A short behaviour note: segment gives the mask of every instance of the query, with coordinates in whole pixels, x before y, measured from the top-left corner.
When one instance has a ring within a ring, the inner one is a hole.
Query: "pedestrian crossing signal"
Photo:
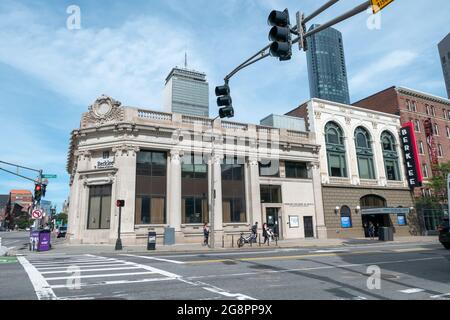
[[[123,200],[117,200],[117,207],[121,208],[125,206],[125,201]]]

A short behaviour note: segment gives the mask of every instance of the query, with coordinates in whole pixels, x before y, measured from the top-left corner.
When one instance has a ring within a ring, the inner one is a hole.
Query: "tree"
[[[67,225],[68,219],[68,215],[65,213],[60,213],[56,215],[53,218],[58,221],[62,221],[64,226],[66,223]]]
[[[434,197],[437,202],[441,204],[447,203],[448,199],[447,200],[448,193],[447,186],[447,182],[448,176],[450,172],[450,162],[438,165],[433,168],[433,176],[428,184],[428,185],[434,192]]]

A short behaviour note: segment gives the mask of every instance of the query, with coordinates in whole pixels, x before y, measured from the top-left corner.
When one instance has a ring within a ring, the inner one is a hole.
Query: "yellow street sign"
[[[395,0],[371,0],[372,4],[373,13],[375,14],[377,13],[394,1]]]

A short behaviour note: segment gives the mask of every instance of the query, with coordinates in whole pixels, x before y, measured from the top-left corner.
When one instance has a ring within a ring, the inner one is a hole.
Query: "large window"
[[[375,195],[368,195],[360,199],[361,208],[363,209],[380,208],[385,208],[387,207],[387,203],[385,199],[379,196]]]
[[[87,229],[110,229],[111,209],[111,192],[112,188],[111,185],[102,185],[100,186],[91,186],[89,189],[89,198],[88,221]]]
[[[325,130],[327,152],[327,156],[328,164],[329,175],[333,177],[348,177],[347,173],[346,154],[345,156],[346,151],[343,133],[342,129],[334,122],[331,122],[326,125]]]
[[[282,203],[281,186],[265,185],[261,185],[261,202],[264,203]]]
[[[192,154],[183,156],[182,171],[182,218],[184,224],[199,224],[208,222],[208,167],[201,155],[196,155]]]
[[[399,161],[399,157],[397,152],[396,141],[393,135],[389,132],[386,131],[382,133],[381,139],[384,159],[385,168],[386,172],[387,180],[396,181],[400,181]]]
[[[307,179],[309,178],[307,165],[306,163],[298,162],[291,162],[287,161],[285,162],[286,176],[288,178],[303,179]]]
[[[137,154],[136,198],[135,223],[144,225],[157,224],[166,224],[166,212],[167,166],[167,155],[163,152],[142,151]]]
[[[259,170],[260,176],[265,177],[280,177],[279,160],[262,160],[259,164]]]
[[[358,161],[359,174],[361,179],[375,179],[374,162],[374,156],[372,148],[372,142],[370,138],[370,135],[366,129],[360,127],[355,130],[355,137],[356,149]]]
[[[244,165],[239,163],[238,159],[236,157],[230,165],[230,159],[227,159],[225,164],[221,165],[222,171],[222,185],[223,217],[223,221],[226,223],[241,223],[246,222],[246,208],[245,185]]]

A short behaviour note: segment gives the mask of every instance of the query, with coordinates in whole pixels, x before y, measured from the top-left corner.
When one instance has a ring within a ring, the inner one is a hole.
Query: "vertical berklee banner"
[[[414,126],[412,122],[409,122],[404,124],[400,134],[402,142],[404,156],[408,183],[411,189],[422,186],[423,179],[418,152],[417,143],[416,139]]]

